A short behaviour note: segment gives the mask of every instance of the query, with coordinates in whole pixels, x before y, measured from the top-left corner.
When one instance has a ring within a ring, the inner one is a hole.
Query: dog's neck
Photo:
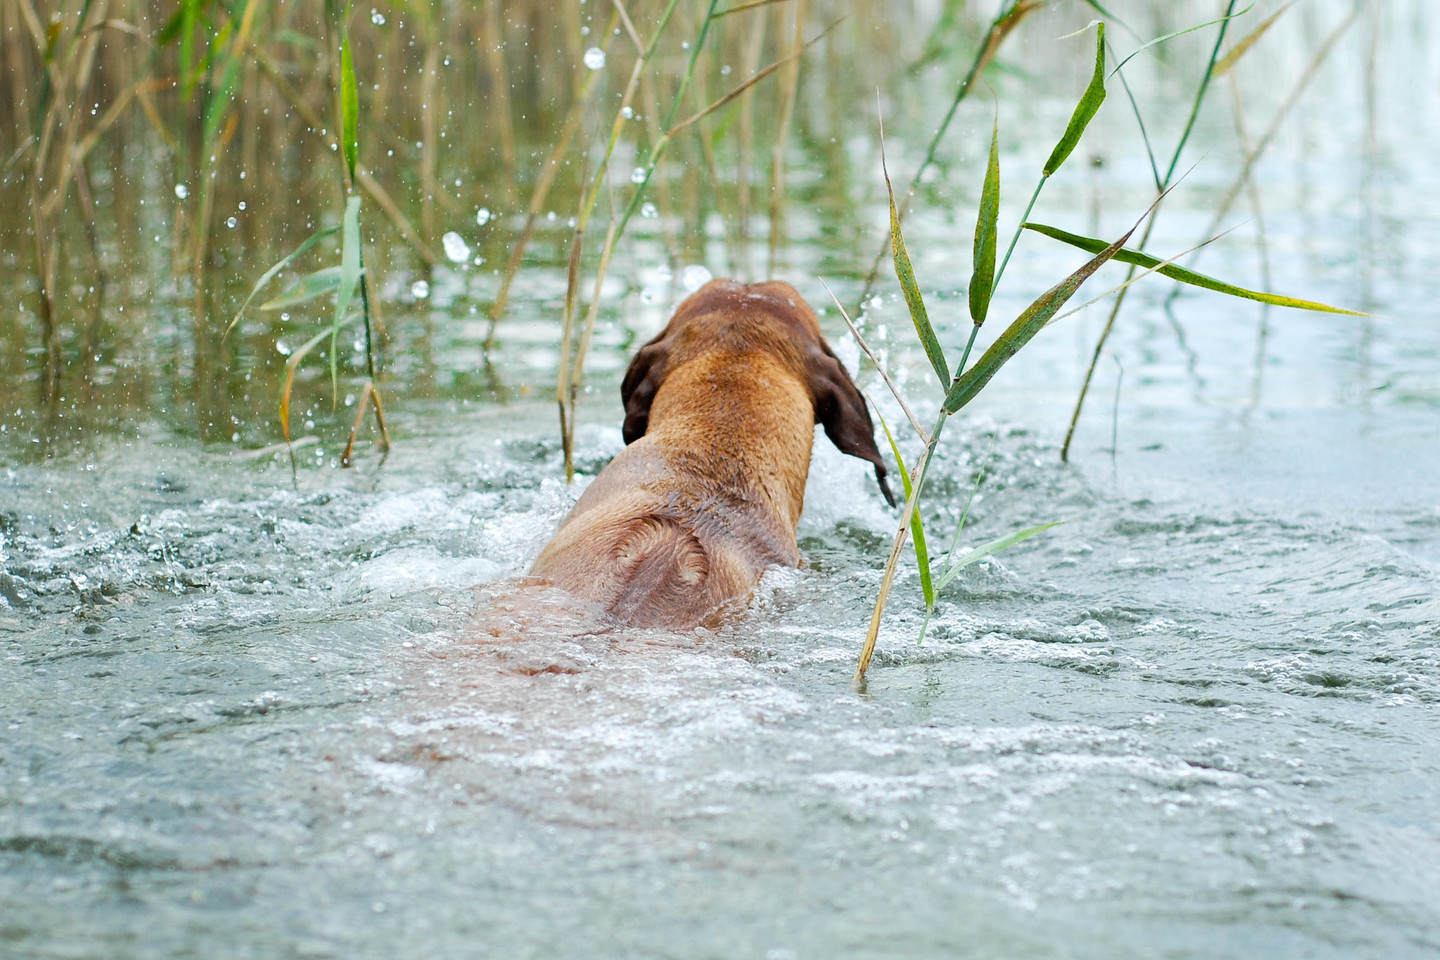
[[[761,350],[740,353],[716,352],[693,358],[668,373],[651,406],[646,434],[663,447],[672,464],[683,469],[687,462],[694,465],[696,475],[712,496],[749,500],[758,497],[785,522],[792,536],[801,514],[815,425],[812,397],[800,376],[780,360]]]

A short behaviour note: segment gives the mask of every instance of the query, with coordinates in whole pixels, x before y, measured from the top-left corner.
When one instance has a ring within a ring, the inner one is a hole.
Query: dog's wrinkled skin
[[[792,286],[778,281],[749,285],[716,279],[684,301],[666,328],[636,354],[623,381],[625,448],[592,482],[535,563],[530,575],[593,603],[628,624],[649,627],[692,627],[725,602],[748,595],[768,565],[799,565],[796,536],[817,422],[841,451],[872,462],[885,497],[892,502],[866,401],[824,340],[814,313]]]

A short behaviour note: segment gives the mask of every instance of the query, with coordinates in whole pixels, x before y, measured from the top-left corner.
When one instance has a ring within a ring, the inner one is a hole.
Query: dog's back
[[[624,381],[626,447],[591,484],[535,563],[530,575],[593,603],[624,622],[639,626],[691,627],[728,600],[746,596],[767,566],[799,564],[795,530],[800,514],[815,424],[820,421],[840,449],[874,462],[883,487],[884,473],[865,402],[821,338],[814,315],[792,287],[779,283],[749,285],[716,280],[682,303],[668,327],[637,354]]]

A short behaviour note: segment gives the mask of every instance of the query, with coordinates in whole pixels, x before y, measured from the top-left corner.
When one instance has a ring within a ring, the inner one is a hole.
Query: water
[[[573,634],[562,611],[525,624],[523,641],[496,641],[483,628],[585,483],[621,445],[616,383],[634,341],[658,328],[702,256],[667,260],[658,240],[636,242],[601,330],[577,443],[578,487],[565,488],[551,400],[556,298],[564,294],[564,251],[533,270],[499,354],[503,404],[470,373],[485,326],[470,315],[484,277],[450,270],[377,278],[403,344],[431,323],[433,354],[398,374],[388,410],[398,447],[384,464],[368,449],[352,471],[333,467],[351,411],[330,415],[317,380],[297,420],[297,481],[273,434],[273,392],[235,393],[213,432],[181,423],[183,374],[170,371],[113,426],[36,444],[30,416],[6,412],[0,498],[0,956],[453,957],[1412,957],[1440,955],[1440,726],[1440,453],[1434,441],[1440,365],[1428,280],[1440,267],[1440,210],[1427,186],[1435,137],[1433,34],[1423,7],[1394,4],[1339,47],[1260,170],[1272,287],[1373,312],[1371,320],[1290,313],[1189,293],[1164,312],[1167,285],[1138,287],[1100,369],[1069,466],[1057,457],[1071,401],[1105,314],[1099,306],[1043,334],[950,430],[933,476],[932,542],[946,542],[982,468],[967,544],[1050,519],[1067,523],[963,573],[942,598],[923,645],[914,570],[902,574],[864,694],[848,683],[895,522],[862,463],[838,455],[819,434],[800,536],[805,568],[768,574],[744,615],[711,632]],[[786,270],[819,307],[824,275],[847,304],[856,298],[884,213],[870,142],[853,146],[857,214],[823,209],[826,182],[793,169]],[[917,210],[906,233],[935,318],[963,318],[972,200],[990,120],[977,108],[955,140],[971,149],[930,188],[960,200]],[[1092,148],[1107,162],[1049,187],[1035,218],[1111,236],[1149,201],[1146,165],[1128,154],[1131,118],[1102,112]],[[1202,123],[1206,159],[1164,213],[1154,250],[1192,245],[1235,167],[1228,117]],[[897,291],[883,287],[863,323],[926,421],[936,402]],[[991,315],[1010,317],[1077,258],[1027,237]],[[1203,253],[1199,269],[1259,286],[1254,222]],[[1247,80],[1256,129],[1306,60],[1279,54]],[[1050,146],[1017,126],[1005,174],[1018,196]],[[1283,36],[1306,52],[1347,7],[1311,3]],[[890,133],[891,169],[914,169],[930,116]],[[1379,72],[1368,121],[1361,76],[1375,27]],[[873,374],[861,381],[893,426],[904,418]],[[1035,104],[1034,124],[1063,127],[1068,103]],[[730,272],[715,240],[700,268]],[[832,306],[823,320],[838,349],[842,331]],[[968,331],[945,323],[947,350]]]

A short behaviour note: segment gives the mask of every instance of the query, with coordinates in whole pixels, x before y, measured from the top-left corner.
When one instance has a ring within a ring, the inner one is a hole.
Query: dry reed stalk
[[[785,185],[784,156],[799,86],[800,60],[799,54],[804,48],[803,31],[807,0],[797,0],[793,12],[793,26],[791,44],[792,58],[782,70],[778,95],[780,107],[772,149],[769,206],[770,228],[769,232],[768,269],[770,275],[775,274],[781,237],[783,233],[783,200]]]

